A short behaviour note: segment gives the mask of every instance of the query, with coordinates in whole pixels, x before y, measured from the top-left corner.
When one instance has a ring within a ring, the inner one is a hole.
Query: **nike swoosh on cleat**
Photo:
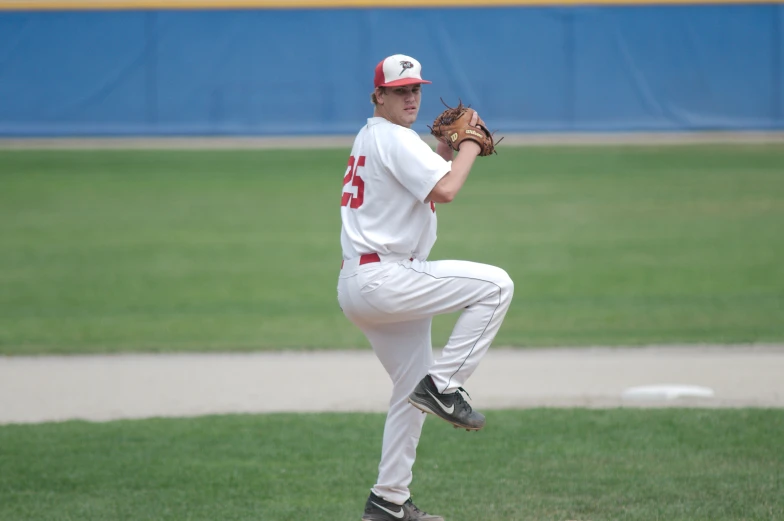
[[[449,407],[447,407],[441,402],[438,399],[433,393],[428,390],[427,389],[428,394],[430,394],[439,406],[448,414],[452,414],[454,411],[454,404]]]
[[[394,517],[399,519],[403,519],[404,515],[404,512],[402,506],[400,511],[399,512],[395,512],[388,509],[372,501],[370,502],[382,510],[388,513]]]

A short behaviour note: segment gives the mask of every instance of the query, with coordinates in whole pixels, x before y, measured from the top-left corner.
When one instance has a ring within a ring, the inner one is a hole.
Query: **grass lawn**
[[[448,521],[606,520],[675,521],[784,520],[784,453],[781,449],[784,415],[782,410],[543,410],[491,411],[486,429],[476,434],[457,430],[432,417],[426,423],[414,472],[413,497],[422,508],[445,516]],[[92,424],[84,422],[0,427],[0,519],[11,521],[42,520],[215,520],[314,521],[359,520],[369,487],[374,483],[384,418],[381,414],[272,415],[252,416],[217,416],[194,419],[163,419]]]
[[[348,150],[304,150],[300,151],[0,151],[0,354],[339,348],[366,347],[368,343],[342,315],[335,299],[340,250],[339,202]],[[516,296],[495,345],[525,346],[699,342],[784,341],[784,146],[678,147],[502,148],[497,157],[479,159],[467,185],[452,205],[439,205],[439,240],[430,258],[463,258],[503,266],[516,282]],[[445,342],[456,316],[435,319],[434,344]]]

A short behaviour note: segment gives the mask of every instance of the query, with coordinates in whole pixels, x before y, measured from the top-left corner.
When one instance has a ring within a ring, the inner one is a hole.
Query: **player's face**
[[[397,87],[393,87],[387,88],[385,93],[377,97],[381,103],[380,112],[391,122],[405,127],[410,128],[416,121],[421,101],[421,85],[416,84]]]

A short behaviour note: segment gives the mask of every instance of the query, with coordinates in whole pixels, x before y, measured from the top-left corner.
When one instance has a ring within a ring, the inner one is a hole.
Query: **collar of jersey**
[[[367,127],[371,127],[378,124],[387,124],[416,133],[416,131],[411,128],[406,128],[391,122],[385,118],[381,117],[372,117],[367,119]]]

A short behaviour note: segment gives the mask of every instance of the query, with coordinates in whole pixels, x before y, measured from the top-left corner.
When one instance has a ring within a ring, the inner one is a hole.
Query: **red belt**
[[[380,256],[376,253],[370,253],[368,254],[364,254],[360,256],[359,265],[364,265],[364,264],[380,262]],[[344,261],[341,261],[341,270],[343,267]],[[413,261],[413,256],[409,260]]]
[[[380,262],[380,258],[378,254],[376,253],[368,253],[370,254],[365,254],[360,256],[359,265],[362,265],[370,263]]]
[[[360,256],[359,265],[362,265],[370,263],[380,262],[380,256],[376,253],[370,253],[368,254],[364,254]],[[341,261],[341,270],[344,265],[344,261]]]

